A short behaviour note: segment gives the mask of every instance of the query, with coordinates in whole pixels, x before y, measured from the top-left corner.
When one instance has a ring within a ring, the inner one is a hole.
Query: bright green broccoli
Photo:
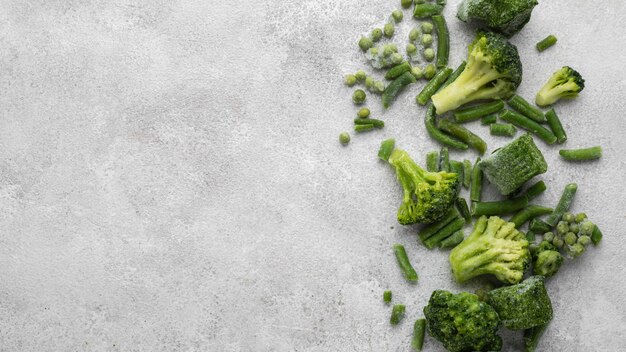
[[[457,16],[462,22],[472,22],[484,27],[487,27],[493,30],[501,33],[509,37],[521,30],[530,19],[533,8],[539,3],[535,0],[464,0],[460,5],[458,9]]]
[[[453,206],[457,196],[459,179],[457,174],[445,172],[427,172],[415,163],[410,157],[406,151],[395,149],[391,154],[388,161],[395,169],[398,180],[403,188],[403,200],[397,214],[398,222],[404,225],[418,223],[432,223],[444,217]]]
[[[462,105],[473,101],[487,99],[505,99],[512,96],[521,82],[522,76],[522,65],[516,47],[507,41],[502,35],[486,31],[479,31],[474,41],[470,44],[466,67],[456,80],[433,96],[432,100],[438,115],[455,109]]]
[[[530,262],[529,244],[524,234],[515,229],[515,224],[494,216],[489,218],[482,216],[477,221],[471,234],[462,242],[452,249],[449,258],[453,274],[457,282],[462,283],[476,276],[487,274],[492,274],[500,281],[511,284],[519,283]]]
[[[584,80],[580,74],[580,73],[568,66],[564,66],[553,74],[536,95],[535,103],[539,106],[545,106],[550,105],[562,98],[575,98],[584,88]]]
[[[543,240],[538,247],[531,249],[533,261],[533,274],[549,277],[555,274],[560,268],[565,258],[560,253],[557,247],[547,241]]]
[[[553,311],[550,299],[544,285],[545,277],[541,276],[532,276],[521,283],[511,286],[507,286],[496,289],[487,293],[487,303],[495,309],[504,326],[512,330],[521,330],[530,328],[548,323],[553,318]]]
[[[496,334],[500,323],[499,318],[494,308],[479,300],[476,295],[465,292],[454,294],[444,290],[437,290],[432,293],[428,304],[424,309],[424,315],[426,319],[429,334],[442,343],[447,350],[453,352],[478,351],[499,351],[502,346],[502,338]]]

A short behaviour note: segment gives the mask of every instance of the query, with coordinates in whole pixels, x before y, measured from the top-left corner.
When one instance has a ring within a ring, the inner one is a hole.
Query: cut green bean
[[[491,135],[500,136],[512,137],[516,135],[517,129],[513,124],[505,123],[507,124],[494,123],[490,125],[490,133]]]
[[[382,141],[378,152],[378,157],[382,160],[387,161],[389,158],[394,149],[395,145],[395,139],[389,139]]]
[[[456,200],[455,204],[457,208],[461,215],[466,221],[468,224],[471,220],[471,216],[468,205],[465,199],[459,196]]]
[[[437,15],[441,13],[443,9],[443,6],[435,4],[429,3],[425,3],[423,4],[416,4],[414,8],[414,12],[413,14],[415,18],[421,19],[433,16],[433,15]]]
[[[393,306],[390,320],[390,324],[393,325],[398,325],[403,318],[404,318],[405,312],[405,305],[399,304]]]
[[[545,115],[549,126],[553,133],[557,138],[557,143],[562,144],[567,140],[567,136],[565,131],[554,109],[550,109]]]
[[[435,151],[427,153],[426,161],[427,169],[427,171],[432,172],[438,172],[439,170],[439,153]]]
[[[354,131],[357,132],[366,132],[375,129],[375,126],[372,124],[358,124],[354,126]]]
[[[559,153],[564,160],[569,161],[583,161],[599,159],[602,155],[602,149],[599,145],[594,147],[586,148],[582,149],[560,150]]]
[[[448,148],[444,147],[442,147],[440,151],[439,168],[440,171],[450,172],[450,164],[449,153]]]
[[[388,85],[385,89],[382,95],[382,100],[384,108],[388,108],[399,93],[407,86],[413,83],[416,83],[417,81],[413,75],[409,72],[405,72],[397,78]]]
[[[541,52],[552,46],[557,43],[557,38],[553,35],[548,35],[547,37],[540,41],[536,44],[536,49],[540,52]]]
[[[425,117],[425,124],[427,131],[432,138],[441,143],[450,147],[462,150],[468,149],[468,145],[443,133],[442,131],[438,129],[435,123],[436,117],[435,111],[435,107],[431,104],[429,104]]]
[[[447,86],[456,80],[464,70],[466,66],[466,61],[463,61],[452,73],[440,88],[441,89],[445,88]]]
[[[535,198],[544,192],[547,188],[544,182],[545,181],[538,181],[527,189],[524,193],[528,198],[529,201]]]
[[[434,235],[442,229],[447,225],[454,220],[461,218],[461,216],[454,206],[443,218],[436,222],[428,225],[421,229],[418,234],[420,240],[424,241]]]
[[[448,224],[442,229],[438,232],[429,238],[422,242],[427,249],[431,249],[437,246],[442,241],[449,237],[457,231],[462,229],[466,221],[462,218],[457,218],[459,219],[454,220]]]
[[[489,216],[498,215],[496,216],[512,213],[520,210],[524,208],[528,205],[528,200],[526,196],[522,196],[500,201],[484,202],[473,202],[471,208],[471,212],[472,216],[482,216],[484,215]]]
[[[423,106],[430,100],[431,96],[435,94],[445,82],[452,72],[452,68],[444,68],[436,73],[436,75],[426,84],[422,90],[416,97],[417,103]]]
[[[376,128],[383,128],[384,126],[384,121],[376,119],[368,118],[357,118],[355,119],[354,120],[354,124],[357,125],[372,125]]]
[[[543,215],[547,215],[553,212],[552,208],[545,207],[537,205],[529,205],[517,213],[508,221],[513,222],[518,229],[520,227],[529,220]]]
[[[385,73],[385,78],[389,80],[392,80],[398,77],[404,73],[407,72],[411,71],[411,65],[406,60],[398,65],[395,66],[388,70],[386,74]]]
[[[553,227],[559,222],[564,213],[568,211],[572,203],[577,190],[577,184],[571,183],[566,185],[559,201],[559,202],[550,216],[547,218],[546,223]]]
[[[459,187],[462,183],[462,181],[464,177],[463,163],[455,160],[450,160],[450,172],[455,173],[457,174],[459,182]]]
[[[591,240],[594,245],[598,245],[601,240],[603,236],[601,231],[600,230],[597,225],[594,228],[594,229],[591,236]]]
[[[394,244],[393,247],[396,258],[399,266],[402,272],[405,279],[410,282],[418,282],[418,275],[412,266],[409,260],[405,250],[404,246],[398,244]]]
[[[487,146],[486,142],[478,136],[473,133],[466,128],[447,119],[441,119],[439,122],[439,128],[444,131],[448,133],[477,150],[481,155],[485,153]]]
[[[392,299],[392,291],[388,290],[383,292],[383,301],[386,303],[390,303]]]
[[[436,62],[437,68],[441,68],[446,67],[448,63],[449,53],[449,34],[446,22],[444,16],[440,15],[435,15],[431,18],[436,29],[437,35],[437,57]],[[417,12],[417,5],[416,10]]]
[[[413,336],[411,344],[412,348],[417,352],[422,352],[424,340],[426,328],[426,319],[417,319],[414,324],[413,332]]]
[[[453,234],[439,243],[439,248],[450,248],[454,247],[464,240],[464,234],[463,230],[458,230]]]
[[[530,221],[529,228],[529,229],[537,233],[538,233],[542,234],[550,231],[551,229],[550,225],[538,218],[534,218]]]
[[[487,115],[492,114],[498,112],[503,109],[505,104],[502,100],[496,100],[491,102],[490,102],[472,106],[460,109],[454,112],[454,118],[457,123],[462,123],[477,120]]]
[[[541,123],[546,121],[546,118],[542,111],[536,107],[532,105],[519,95],[515,95],[509,99],[508,104],[510,106],[518,112],[527,117],[537,122]]]
[[[497,122],[497,115],[495,114],[491,114],[493,115],[484,116],[486,117],[481,118],[481,124],[484,125],[489,125]]]
[[[552,144],[556,142],[557,138],[552,132],[540,125],[536,122],[522,115],[512,111],[508,110],[504,110],[499,114],[499,118],[503,120],[511,123],[521,128],[529,131],[533,133],[543,140],[548,144]]]
[[[470,195],[470,200],[474,202],[480,202],[481,200],[483,173],[482,169],[478,165],[481,160],[480,158],[477,158],[472,170],[471,180]]]
[[[472,169],[472,165],[470,161],[466,159],[463,162],[463,166],[464,170],[463,174],[464,174],[463,182],[463,186],[467,189],[469,189],[471,184]]]
[[[533,243],[534,243],[536,239],[535,232],[531,230],[529,230],[528,232],[527,230],[526,237],[527,241],[532,244]]]

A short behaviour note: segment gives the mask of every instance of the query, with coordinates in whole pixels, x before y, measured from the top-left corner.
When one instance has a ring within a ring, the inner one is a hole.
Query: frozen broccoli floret
[[[530,19],[533,8],[539,3],[535,0],[464,0],[460,5],[458,9],[457,16],[462,22],[473,22],[481,26],[487,27],[493,30],[501,33],[509,37],[521,30]]]
[[[543,240],[539,246],[531,250],[533,261],[533,273],[536,275],[541,275],[547,277],[554,275],[560,268],[565,258],[560,253],[557,247],[546,240],[545,235]]]
[[[584,89],[584,80],[580,74],[580,73],[568,66],[564,66],[553,74],[536,95],[535,103],[539,106],[545,106],[550,105],[562,98],[572,99],[578,96],[578,93]]]

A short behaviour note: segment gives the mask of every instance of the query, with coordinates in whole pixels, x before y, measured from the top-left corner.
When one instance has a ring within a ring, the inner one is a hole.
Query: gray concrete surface
[[[5,1],[0,1],[0,351],[408,351],[411,326],[434,289],[471,290],[478,284],[459,286],[452,282],[445,251],[427,251],[415,242],[415,228],[399,226],[394,219],[401,192],[390,169],[374,157],[380,140],[392,136],[417,159],[438,146],[427,137],[421,121],[424,111],[413,103],[417,85],[385,113],[372,95],[367,105],[388,124],[384,130],[356,136],[346,149],[337,142],[339,131],[350,130],[355,110],[350,101],[351,90],[342,85],[342,75],[366,66],[355,44],[359,35],[384,22],[400,1],[271,1],[233,2],[192,0],[184,1]],[[585,211],[605,232],[605,241],[581,258],[570,262],[548,283],[556,314],[540,346],[543,351],[626,351],[626,311],[623,233],[626,204],[623,191],[624,165],[625,6],[623,1],[607,0],[600,6],[593,2],[542,1],[525,30],[513,39],[522,55],[526,75],[519,94],[530,98],[551,72],[565,63],[581,70],[588,84],[579,100],[557,105],[570,138],[567,148],[601,144],[606,152],[602,161],[580,165],[560,161],[555,147],[540,143],[551,170],[542,177],[550,188],[538,201],[553,205],[565,183],[576,180],[580,185],[574,211]],[[453,19],[455,0],[446,9],[452,34],[452,65],[460,63],[472,34],[468,27]],[[394,243],[404,243],[421,278],[414,287],[403,282],[389,248]],[[384,289],[394,290],[394,301],[408,304],[407,320],[393,329],[387,322],[390,309],[380,301]],[[540,55],[532,45],[550,32],[560,37],[557,46]],[[520,350],[520,334],[504,332],[506,351]],[[470,126],[488,140],[491,151],[508,139],[491,137],[477,124]],[[412,21],[408,12],[395,40],[402,47]],[[443,351],[440,345],[428,337],[426,351]],[[476,158],[474,152],[452,153],[453,158]]]

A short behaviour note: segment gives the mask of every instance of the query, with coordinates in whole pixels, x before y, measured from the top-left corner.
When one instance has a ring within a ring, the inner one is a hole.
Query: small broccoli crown
[[[524,235],[515,229],[515,224],[494,216],[488,218],[483,216],[477,220],[473,232],[462,242],[451,251],[449,258],[453,274],[458,283],[462,283],[479,275],[492,274],[499,280],[506,283],[513,284],[520,282],[524,273],[529,266],[530,260],[529,244]]]
[[[522,79],[522,67],[517,48],[506,40],[502,35],[487,31],[478,31],[476,38],[468,47],[469,51],[465,69],[457,79],[439,92],[432,96],[432,100],[438,114],[442,114],[446,112],[457,108],[462,105],[473,101],[487,99],[505,99],[510,97],[514,94]]]
[[[458,175],[454,173],[442,172],[427,172],[415,163],[405,151],[398,149],[394,150],[389,158],[389,163],[394,167],[398,179],[403,188],[403,200],[398,210],[397,216],[399,223],[405,225],[417,223],[431,223],[440,219],[445,216],[453,205],[457,195],[459,182]]]
[[[509,37],[516,33],[523,28],[526,23],[530,20],[533,8],[539,3],[535,0],[464,0],[460,5],[456,16],[462,21],[467,22],[474,22],[480,26],[484,26],[501,33]]]
[[[568,66],[564,66],[553,74],[540,90],[537,94],[535,101],[537,105],[542,106],[550,105],[562,98],[575,98],[584,88],[584,80],[579,72]]]
[[[549,277],[557,273],[564,261],[564,258],[553,244],[544,240],[535,248],[530,251],[533,259],[533,274]]]
[[[499,351],[502,346],[502,339],[496,334],[499,326],[499,318],[495,310],[487,304],[479,300],[476,295],[465,292],[455,294],[442,290],[437,290],[432,293],[428,304],[424,309],[424,313],[427,323],[429,334],[442,343],[448,351],[456,352],[475,351]]]
[[[502,321],[503,325],[512,330],[522,330],[545,324],[551,320],[553,316],[553,311],[550,299],[544,285],[545,277],[541,276],[533,276],[516,285],[498,288],[487,293],[487,303],[495,309]]]

